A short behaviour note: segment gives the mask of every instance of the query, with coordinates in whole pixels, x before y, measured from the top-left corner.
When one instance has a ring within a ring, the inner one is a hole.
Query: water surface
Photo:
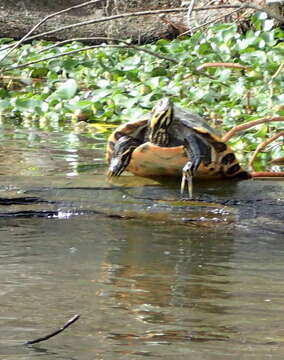
[[[0,166],[1,181],[0,192],[0,354],[2,360],[47,359],[107,359],[195,359],[199,360],[246,359],[282,359],[284,333],[283,294],[284,270],[283,181],[244,181],[240,183],[227,183],[195,184],[195,202],[180,201],[178,182],[160,183],[124,175],[116,184],[109,184],[106,179],[103,152],[104,139],[99,135],[94,139],[65,132],[46,132],[37,130],[1,128]],[[45,342],[29,347],[23,346],[24,342],[47,334],[60,327],[77,312],[82,317],[63,333]]]

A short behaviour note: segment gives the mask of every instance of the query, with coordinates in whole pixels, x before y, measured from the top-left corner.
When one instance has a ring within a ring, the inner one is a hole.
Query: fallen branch
[[[44,47],[40,50],[37,52],[40,53],[45,52],[62,45],[73,42],[90,41],[102,40],[109,41],[120,41],[122,40],[112,38],[104,37],[79,37],[77,38],[73,38],[60,41],[53,43],[54,44],[46,47]],[[103,43],[102,47],[104,45]]]
[[[272,75],[271,80],[271,81],[275,79],[280,73],[284,68],[284,62],[282,62],[279,66],[275,73]]]
[[[91,46],[74,50],[59,54],[32,61],[27,63],[14,66],[2,69],[3,74],[4,72],[13,70],[26,67],[40,62],[58,58],[64,56],[69,55],[83,51],[84,51],[100,47],[104,48],[109,47],[115,47],[117,48],[126,47],[122,45],[103,45],[105,46],[97,45],[95,45]]]
[[[51,18],[74,9],[76,9],[89,5],[102,1],[100,0],[94,0],[86,2],[85,3],[73,6],[62,10],[51,14],[47,16],[38,23],[21,39],[15,44],[14,44],[8,52],[0,59],[0,63],[7,57],[9,56],[11,52],[26,40],[34,31]],[[4,49],[0,49],[0,51],[1,51],[8,48],[6,46]]]
[[[76,7],[71,7],[72,8],[65,9],[60,12],[55,13],[50,15],[45,18],[40,22],[26,35],[20,41],[20,43],[27,41],[33,40],[41,37],[72,28],[87,25],[115,20],[123,18],[141,16],[163,14],[170,13],[185,12],[189,10],[183,7],[183,8],[164,9],[156,10],[141,11],[137,12],[121,14],[95,19],[91,19],[83,22],[67,25],[56,29],[30,36],[29,35],[37,29],[41,24],[45,22],[50,18],[64,12],[68,11]],[[275,19],[281,23],[284,23],[284,18],[275,14],[271,11],[265,8],[262,8],[256,5],[247,3],[242,3],[244,4],[227,5],[199,7],[200,8],[193,8],[192,11],[204,11],[218,9],[230,8],[237,9],[232,11],[234,12],[249,8],[267,13],[268,16]],[[8,45],[0,50],[5,50],[11,47],[18,46],[19,42],[15,45]],[[80,7],[88,5],[93,2],[92,1],[75,6]],[[232,13],[224,15],[220,18],[222,18],[231,14]],[[217,21],[219,19],[214,19],[213,21]],[[201,25],[204,26],[208,23]]]
[[[253,164],[255,160],[257,155],[260,151],[260,150],[264,148],[271,143],[277,139],[282,136],[284,137],[284,131],[282,131],[276,134],[272,137],[262,142],[258,145],[251,158],[248,165],[249,165],[249,168],[253,168]]]
[[[220,16],[212,19],[202,24],[192,28],[180,34],[179,37],[181,37],[190,33],[192,33],[197,30],[208,25],[213,24],[211,23],[215,23],[220,20],[221,20],[226,17],[232,15],[232,14],[241,10],[240,6],[239,8],[235,9]]]
[[[275,14],[271,11],[265,8],[260,7],[256,5],[247,3],[243,3],[238,5],[238,4],[214,6],[207,7],[201,8],[196,8],[192,10],[195,11],[208,10],[232,8],[236,9],[229,12],[218,17],[212,19],[207,22],[193,28],[192,28],[181,34],[178,36],[180,37],[197,30],[198,29],[216,22],[223,19],[224,18],[231,15],[236,12],[240,11],[244,9],[253,9],[259,11],[264,12],[271,18],[273,18],[277,20],[280,24],[284,23],[284,18]]]
[[[121,44],[115,45],[110,45],[106,44],[100,45],[94,45],[74,50],[68,51],[63,53],[50,56],[40,59],[36,60],[26,63],[14,66],[9,67],[2,69],[2,73],[13,70],[26,67],[43,61],[46,61],[58,58],[63,56],[70,55],[80,52],[89,50],[97,48],[133,48],[133,49],[147,53],[155,57],[165,60],[169,61],[175,64],[178,64],[178,60],[175,59],[152,51],[132,44],[128,44],[126,41],[112,38],[100,38],[100,39],[116,41],[122,42],[122,43],[126,45],[119,45]]]
[[[69,320],[59,329],[45,336],[38,338],[34,340],[28,341],[24,344],[28,346],[44,341],[45,341],[55,336],[63,331],[67,328],[72,324],[76,322],[80,317],[80,314],[77,314],[74,316]]]
[[[219,80],[210,75],[203,72],[204,69],[210,67],[220,67],[231,68],[244,69],[248,69],[248,67],[242,65],[237,63],[204,63],[196,68],[196,74],[210,78],[212,80],[217,81]],[[192,73],[188,74],[183,77],[183,80],[185,80],[189,78],[191,78],[194,73],[193,71]],[[229,85],[223,82],[218,82],[224,86],[229,87]]]
[[[100,18],[91,19],[86,21],[68,25],[60,27],[56,29],[34,35],[33,36],[25,37],[24,41],[27,41],[33,40],[41,37],[72,28],[98,23],[110,21],[128,17],[133,17],[149,15],[153,15],[165,13],[168,13],[183,12],[187,10],[183,8],[176,8],[174,9],[152,10],[147,11],[143,11],[131,13],[120,14],[106,17]],[[5,50],[9,48],[15,46],[11,44],[12,45],[8,45],[0,50],[0,51]]]
[[[256,120],[255,120],[242,124],[236,126],[229,131],[222,137],[222,141],[226,142],[236,134],[241,131],[243,131],[257,125],[264,123],[282,121],[284,121],[284,116],[280,116],[278,117],[267,118],[263,118]]]
[[[189,28],[190,26],[190,21],[194,5],[195,0],[191,0],[191,1],[188,7],[187,16],[187,24]]]
[[[110,45],[106,44],[94,45],[54,55],[36,60],[26,63],[14,66],[9,67],[2,69],[2,73],[8,71],[26,67],[43,61],[46,61],[65,56],[73,54],[79,52],[97,48],[132,48],[138,51],[144,52],[149,54],[155,57],[177,64],[180,62],[176,59],[172,58],[150,50],[143,47],[131,44],[127,41],[115,38],[105,37],[85,37],[81,38],[75,38],[64,40],[50,46],[39,51],[39,53],[43,52],[72,41],[82,41],[93,40],[114,41],[123,43],[125,45]],[[197,75],[204,76],[212,80],[217,81],[219,80],[212,76],[201,71],[205,67],[216,66],[214,67],[226,66],[224,67],[247,68],[239,64],[231,63],[205,63],[199,67],[190,74],[185,76],[184,79],[188,78],[195,74]],[[219,81],[221,85],[228,87],[227,84]]]
[[[273,83],[274,81],[279,75],[284,68],[284,62],[281,62],[279,66],[275,73],[271,76],[271,78],[268,83],[269,90],[270,96],[270,108],[272,105],[272,101],[274,89],[274,85]]]
[[[250,173],[253,179],[254,178],[258,177],[263,178],[275,178],[284,177],[284,172],[268,172],[262,171],[264,172],[250,172]]]
[[[241,10],[244,9],[253,9],[257,11],[264,12],[271,18],[273,18],[280,22],[280,23],[284,23],[284,17],[279,16],[277,15],[273,12],[266,8],[261,7],[250,3],[240,3],[238,4],[226,5],[226,4],[215,6],[209,6],[201,8],[194,8],[193,11],[198,11],[207,10],[216,9],[233,8]]]
[[[274,159],[270,161],[270,163],[278,165],[284,165],[284,157],[280,157],[275,159]]]

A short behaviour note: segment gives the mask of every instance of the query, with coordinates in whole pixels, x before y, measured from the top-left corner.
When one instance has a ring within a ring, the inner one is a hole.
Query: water
[[[88,139],[80,135],[64,133],[47,133],[39,131],[1,129],[0,244],[0,354],[2,360],[53,359],[103,360],[170,359],[220,360],[225,359],[282,359],[284,333],[283,294],[284,270],[283,181],[247,181],[236,184],[195,184],[195,195],[200,201],[188,202],[179,200],[178,183],[159,184],[155,181],[125,176],[116,184],[107,184],[103,162],[102,138]],[[28,347],[24,343],[58,329],[76,313],[81,313],[81,318],[62,333],[45,342]]]

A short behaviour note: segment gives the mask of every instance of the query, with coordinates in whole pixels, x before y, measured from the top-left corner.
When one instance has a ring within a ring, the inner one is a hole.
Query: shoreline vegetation
[[[60,129],[69,126],[75,131],[91,136],[96,131],[105,132],[119,123],[137,119],[150,111],[157,100],[165,96],[189,110],[200,114],[227,137],[234,149],[241,155],[244,163],[248,163],[253,152],[258,149],[254,157],[260,162],[256,166],[256,170],[263,169],[263,164],[271,160],[283,157],[284,85],[283,75],[284,67],[284,30],[275,26],[275,18],[268,17],[269,11],[256,13],[250,18],[251,29],[241,33],[236,23],[207,24],[205,28],[196,29],[190,36],[184,34],[172,40],[161,39],[152,44],[138,45],[126,40],[113,37],[100,37],[74,38],[54,43],[43,40],[35,40],[32,34],[35,28],[19,41],[6,38],[0,39],[0,116],[2,123],[7,120],[16,122],[22,126]],[[232,138],[228,132],[237,126],[242,130],[243,124],[252,121],[258,122],[260,118],[265,120],[246,131],[237,132]],[[269,142],[272,137],[276,142]],[[268,151],[263,146],[269,145]]]

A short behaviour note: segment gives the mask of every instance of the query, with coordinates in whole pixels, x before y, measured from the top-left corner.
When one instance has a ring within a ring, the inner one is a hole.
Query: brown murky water
[[[196,201],[190,202],[179,200],[178,182],[163,184],[126,175],[116,184],[106,183],[103,155],[103,138],[89,139],[79,135],[58,132],[48,133],[39,130],[11,129],[1,128],[0,133],[1,140],[0,157],[0,323],[0,355],[1,360],[52,359],[104,360],[163,359],[225,360],[230,359],[283,359],[284,333],[284,214],[283,181],[247,181],[236,184],[228,183],[195,184]],[[31,347],[24,346],[24,342],[47,334],[60,327],[77,312],[81,314],[80,320],[58,336]]]

